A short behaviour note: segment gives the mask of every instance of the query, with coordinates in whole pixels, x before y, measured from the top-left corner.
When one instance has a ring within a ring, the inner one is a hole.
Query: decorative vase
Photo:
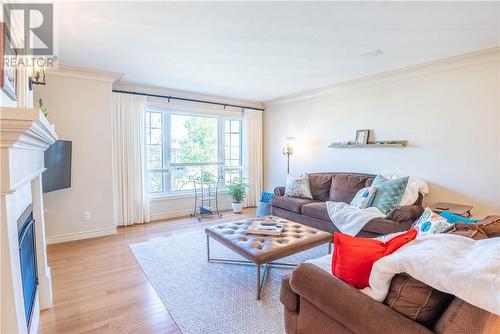
[[[241,213],[243,208],[243,202],[232,202],[232,208],[234,213]]]

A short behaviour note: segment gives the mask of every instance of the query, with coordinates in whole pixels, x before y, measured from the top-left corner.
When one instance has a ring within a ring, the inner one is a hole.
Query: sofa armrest
[[[413,220],[399,222],[384,218],[373,218],[363,229],[363,231],[367,231],[378,235],[382,234],[386,234],[402,232],[408,231],[410,229],[414,222]]]
[[[414,333],[431,334],[430,330],[398,313],[382,303],[376,301],[370,297],[320,268],[310,263],[302,263],[294,270],[290,282],[291,288],[301,297],[311,303],[324,313],[341,323],[355,333],[375,333],[385,334]]]
[[[414,221],[418,219],[422,214],[424,210],[421,205],[411,205],[409,206],[400,206],[395,208],[388,214],[387,219],[399,222]]]
[[[284,196],[285,194],[285,187],[276,187],[274,190],[274,194],[277,196]]]
[[[280,295],[280,300],[283,305],[291,312],[299,312],[299,297],[292,289],[290,285],[291,273],[282,278],[281,282]]]

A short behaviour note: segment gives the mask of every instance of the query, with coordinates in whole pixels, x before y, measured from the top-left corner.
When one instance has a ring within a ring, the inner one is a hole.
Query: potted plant
[[[232,200],[232,204],[233,212],[236,213],[240,213],[242,212],[243,204],[243,200],[245,199],[246,195],[246,191],[247,185],[239,180],[240,179],[233,179],[233,181],[232,181],[227,185],[228,193]]]

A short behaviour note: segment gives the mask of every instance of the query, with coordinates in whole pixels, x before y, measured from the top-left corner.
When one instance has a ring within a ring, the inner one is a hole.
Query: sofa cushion
[[[373,180],[373,176],[362,174],[335,174],[332,178],[330,190],[329,201],[350,203],[358,191],[366,187],[370,186]]]
[[[301,207],[305,204],[312,203],[317,201],[309,199],[284,196],[276,196],[274,197],[273,197],[271,202],[273,206],[277,207],[298,213],[301,213]]]
[[[312,194],[313,198],[320,201],[327,201],[329,198],[331,184],[332,178],[332,173],[315,173],[313,174],[309,174],[309,179],[310,187]]]
[[[456,297],[455,297],[436,323],[434,329],[435,333],[440,334],[467,334],[474,333],[491,334],[498,333],[498,328],[500,328],[500,317],[494,314],[472,305]]]
[[[432,326],[453,299],[453,295],[448,294],[437,290],[419,281],[404,273],[394,276],[391,282],[389,290],[384,303],[396,311],[409,318],[427,327]]]
[[[311,203],[303,205],[302,208],[302,214],[306,216],[312,217],[325,220],[330,222],[330,219],[325,202],[314,202],[316,203]]]

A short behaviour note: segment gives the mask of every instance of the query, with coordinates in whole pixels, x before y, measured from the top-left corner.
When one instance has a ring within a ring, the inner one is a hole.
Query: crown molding
[[[294,94],[270,100],[263,103],[265,109],[273,106],[285,104],[331,94],[348,89],[356,88],[395,81],[407,78],[418,76],[470,66],[500,61],[500,47],[482,50],[462,55],[450,57],[420,64],[371,75],[351,80],[334,84],[324,87]]]
[[[102,81],[109,82],[113,83],[122,79],[124,75],[123,73],[114,72],[91,69],[82,67],[59,64],[55,70],[48,70],[47,73],[49,75],[53,75],[71,77]]]
[[[127,91],[133,91],[154,94],[170,96],[179,96],[179,97],[212,101],[214,102],[241,105],[258,108],[263,108],[262,102],[251,100],[236,99],[227,97],[211,95],[187,91],[178,90],[174,89],[151,86],[143,85],[139,83],[118,81],[113,84],[113,89],[117,89]]]

